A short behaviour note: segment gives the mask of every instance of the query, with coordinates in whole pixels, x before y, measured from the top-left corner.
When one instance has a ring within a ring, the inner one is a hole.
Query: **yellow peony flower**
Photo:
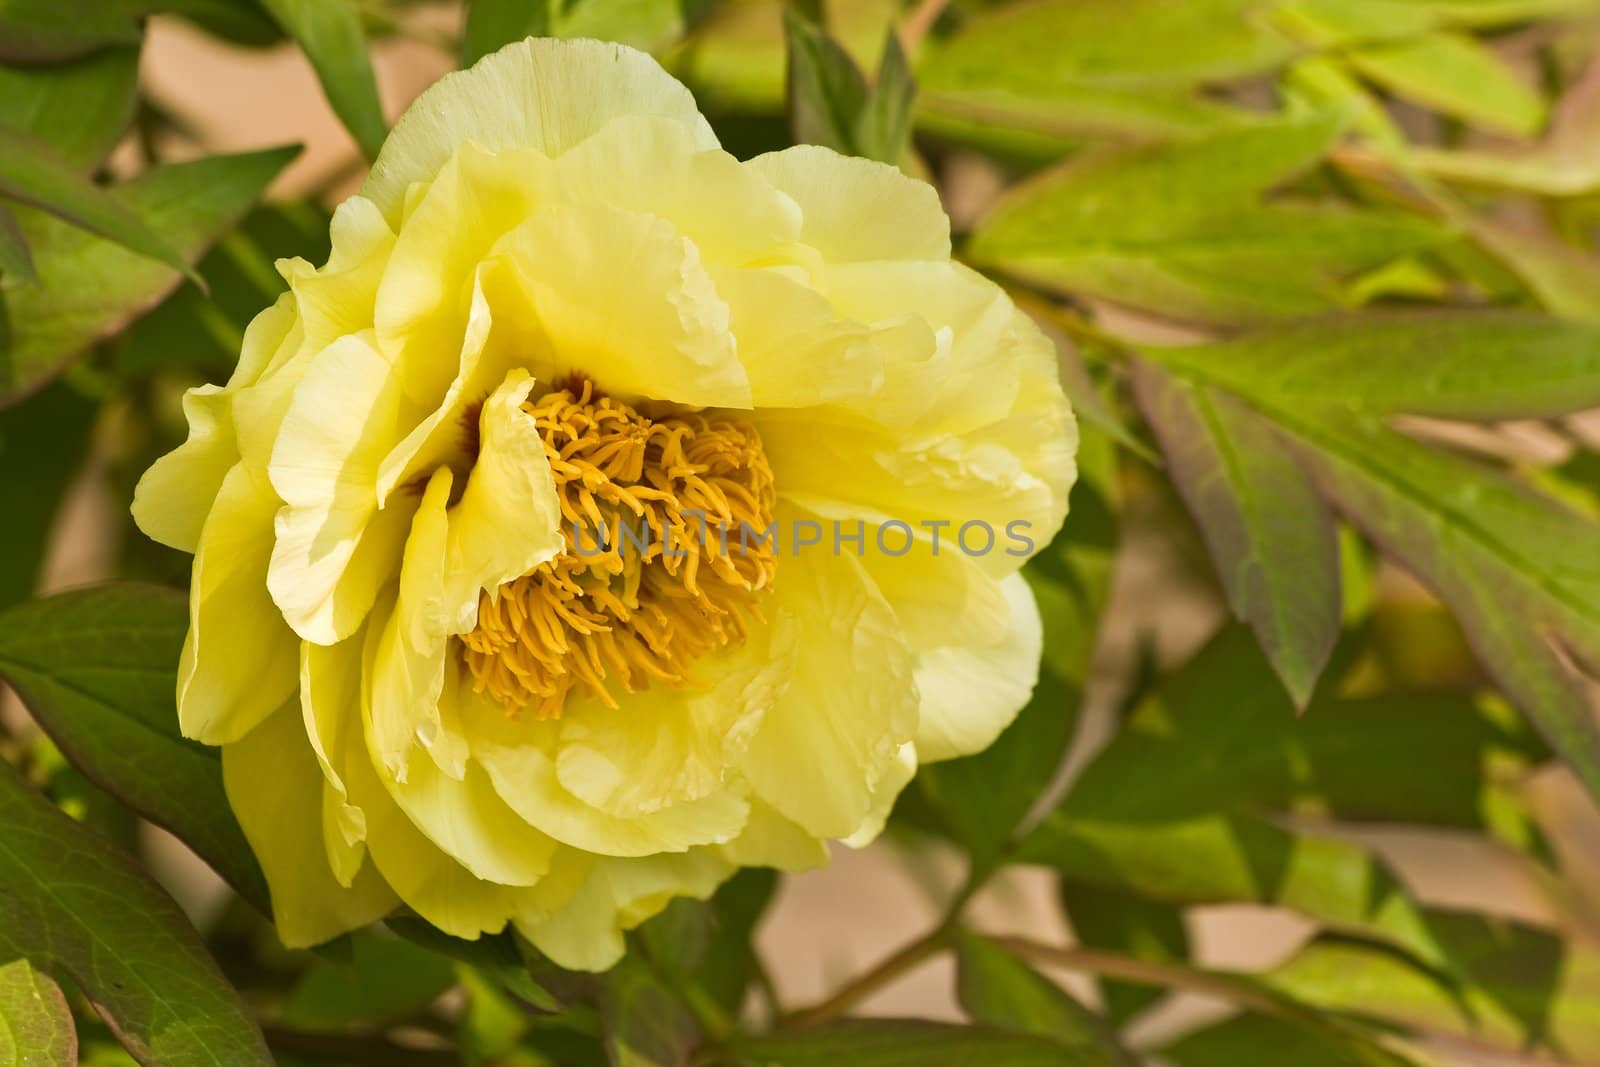
[[[643,53],[603,42],[527,40],[437,83],[398,122],[363,189],[335,212],[329,263],[280,262],[290,290],[251,323],[232,379],[185,396],[190,437],[143,476],[133,512],[150,537],[196,555],[177,702],[185,734],[221,748],[229,798],[271,884],[276,923],[286,945],[314,945],[404,905],[446,932],[468,938],[511,925],[566,967],[605,968],[622,952],[622,934],[680,894],[703,898],[742,864],[797,869],[825,862],[828,840],[870,841],[917,764],[984,749],[1023,705],[1036,676],[1041,626],[1018,568],[1062,523],[1076,434],[1048,342],[995,285],[951,260],[948,224],[933,189],[886,166],[801,146],[742,163],[723,151],[688,92]]]

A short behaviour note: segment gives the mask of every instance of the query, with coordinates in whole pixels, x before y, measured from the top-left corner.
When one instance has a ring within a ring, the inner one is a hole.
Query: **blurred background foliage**
[[[5,708],[0,775],[0,1063],[375,1064],[1011,1064],[1340,1067],[1600,1061],[1600,704],[1600,5],[1592,0],[485,0],[0,0],[0,672],[20,699]],[[1048,629],[1044,671],[1032,702],[988,753],[923,769],[896,809],[887,841],[821,875],[740,874],[709,903],[678,902],[638,931],[627,960],[601,977],[563,974],[510,936],[460,943],[403,916],[313,953],[283,952],[264,919],[266,888],[223,798],[215,753],[178,738],[170,693],[185,617],[186,560],[135,536],[126,517],[134,477],[182,434],[181,389],[228,375],[246,322],[282,289],[275,260],[326,257],[329,208],[355,187],[394,115],[431,77],[527,34],[603,37],[650,50],[691,86],[728,149],[743,158],[804,139],[895,164],[938,185],[955,224],[958,255],[1001,280],[1055,338],[1085,438],[1068,527],[1029,569]],[[345,131],[311,176],[251,129],[221,137],[194,117],[201,100],[156,92],[155,40],[180,40],[223,57],[301,54]],[[887,939],[851,902],[896,878],[893,914],[914,924]],[[817,942],[832,945],[826,982],[799,972]],[[406,48],[379,86],[373,58]]]

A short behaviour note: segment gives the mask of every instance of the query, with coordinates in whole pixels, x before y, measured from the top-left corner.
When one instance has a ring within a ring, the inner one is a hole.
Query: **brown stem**
[[[950,0],[923,0],[903,23],[900,32],[902,47],[907,53],[911,53],[931,29],[948,4]]]
[[[811,1026],[826,1022],[846,1013],[858,1003],[916,968],[943,950],[947,944],[949,929],[942,925],[933,931],[904,946],[825,1000],[811,1007],[789,1014],[780,1020],[779,1027],[785,1029]]]

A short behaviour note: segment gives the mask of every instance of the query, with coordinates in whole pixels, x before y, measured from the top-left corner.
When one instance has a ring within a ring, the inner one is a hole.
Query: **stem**
[[[820,1024],[844,1014],[862,1000],[900,978],[940,952],[946,947],[949,929],[942,925],[901,948],[819,1004],[790,1014],[779,1021],[779,1029],[798,1028]]]
[[[986,936],[992,942],[1023,958],[1138,984],[1174,989],[1228,1000],[1240,1007],[1281,1018],[1302,1018],[1306,1009],[1246,979],[1223,973],[1141,959],[1088,948],[1054,946],[1019,937]]]
[[[949,0],[923,0],[903,23],[900,34],[902,46],[908,54],[912,52],[929,31],[948,5]]]
[[[902,947],[823,1001],[811,1007],[778,1017],[777,1027],[781,1029],[811,1026],[826,1022],[847,1012],[859,1002],[892,983],[949,947],[950,937],[956,928],[966,905],[987,880],[990,871],[973,870],[947,906],[935,928]]]

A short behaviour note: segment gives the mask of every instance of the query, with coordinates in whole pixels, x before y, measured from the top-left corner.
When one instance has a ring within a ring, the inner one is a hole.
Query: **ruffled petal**
[[[497,243],[493,254],[506,258],[511,283],[491,301],[499,318],[538,323],[545,341],[530,363],[539,379],[551,382],[577,370],[593,378],[601,389],[625,399],[643,397],[692,405],[748,408],[751,404],[750,384],[737,356],[726,303],[721,299],[695,248],[664,220],[596,204],[543,208]],[[516,304],[503,311],[501,300]]]
[[[726,787],[734,765],[759,727],[763,716],[787,688],[799,650],[794,627],[760,627],[742,645],[695,661],[695,674],[710,681],[701,687],[679,689],[658,685],[626,696],[623,708],[612,708],[592,699],[571,701],[559,721],[560,748],[556,760],[557,775],[564,789],[603,812],[625,818],[651,813],[675,804],[702,799]]]
[[[827,864],[830,856],[827,842],[810,834],[763,802],[752,799],[748,821],[739,836],[720,847],[721,854],[738,867],[769,867],[791,872],[817,868]]]
[[[275,521],[276,542],[267,579],[269,589],[288,622],[304,640],[330,645],[351,635],[366,616],[380,587],[391,580],[409,523],[405,508],[396,506],[379,516],[376,486],[381,462],[416,416],[388,359],[376,349],[370,332],[340,338],[318,356],[301,379],[283,419],[268,468],[273,487],[285,504]]]
[[[605,857],[596,859],[587,877],[564,907],[544,919],[518,918],[517,929],[543,953],[563,968],[597,971],[607,969],[623,956],[623,934],[661,911],[676,896],[706,899],[734,872],[734,866],[711,849],[695,849],[686,853],[624,859]]]
[[[382,918],[398,905],[398,897],[371,865],[360,867],[346,883],[337,878],[321,842],[322,773],[308,743],[297,708],[287,704],[243,737],[222,747],[223,776],[230,804],[263,869],[271,891],[273,915],[281,940],[290,949],[318,944]]]
[[[917,659],[916,680],[922,695],[916,747],[924,763],[963,756],[985,750],[1013,720],[1028,699],[1038,678],[1042,639],[1040,616],[1025,578],[1013,574],[1000,582],[1009,611],[1009,624],[1003,637],[993,644],[954,646],[923,652]]]
[[[298,686],[299,642],[268,595],[266,577],[273,546],[272,518],[280,502],[241,462],[225,476],[216,503],[206,520],[197,549],[191,581],[190,626],[179,666],[177,703],[181,728],[186,736],[213,745],[239,740],[285,703]]]
[[[840,154],[818,146],[800,145],[754,158],[747,165],[799,204],[803,217],[801,241],[819,251],[830,264],[899,259],[949,260],[951,249],[948,220],[933,187],[885,164]]]
[[[799,626],[799,650],[789,690],[769,709],[740,764],[757,796],[814,836],[839,839],[853,834],[870,815],[874,788],[890,773],[900,746],[913,738],[917,715],[911,655],[893,613],[855,558],[814,549],[784,558],[769,602],[774,626]],[[792,528],[794,513],[781,510],[778,518],[784,529]]]
[[[445,76],[419,97],[393,127],[362,190],[392,222],[399,218],[408,186],[432,180],[459,144],[470,141],[492,151],[517,147],[532,148],[554,159],[620,116],[657,115],[679,122],[701,148],[717,148],[716,137],[698,111],[692,95],[647,54],[619,45],[589,40],[531,39],[511,44],[466,70]]]
[[[459,502],[450,511],[442,596],[447,632],[464,633],[476,624],[480,592],[495,593],[501,585],[524,575],[564,551],[560,504],[542,439],[534,419],[521,407],[535,384],[525,369],[514,369],[483,404],[479,419],[479,453]]]
[[[153,540],[184,552],[196,552],[204,523],[221,488],[223,479],[239,458],[231,421],[231,394],[220,386],[207,385],[187,390],[181,403],[190,430],[186,442],[160,458],[144,473],[135,489],[132,505],[133,518],[141,530]]]
[[[631,115],[615,119],[557,160],[562,199],[572,203],[606,205],[667,220],[695,245],[708,263],[743,265],[768,256],[800,239],[801,215],[796,203],[727,152],[707,147],[695,132],[680,122],[655,116]]]
[[[362,640],[355,638],[330,647],[301,642],[300,701],[305,731],[324,777],[323,800],[323,829],[330,865],[344,885],[364,854],[365,815],[350,801],[342,770],[353,738],[360,750],[360,704],[362,688]]]
[[[470,741],[474,759],[484,767],[501,797],[528,822],[568,846],[601,855],[637,856],[684,851],[693,846],[729,840],[743,828],[750,806],[738,792],[728,789],[630,818],[611,815],[580,800],[561,786],[556,773],[559,722],[516,719],[491,700],[463,690],[460,697],[464,730]]]
[[[882,777],[875,783],[868,812],[864,820],[852,834],[842,839],[842,844],[852,848],[862,848],[874,841],[882,832],[899,794],[915,775],[919,760],[919,753],[916,744],[908,743],[901,746]]]

